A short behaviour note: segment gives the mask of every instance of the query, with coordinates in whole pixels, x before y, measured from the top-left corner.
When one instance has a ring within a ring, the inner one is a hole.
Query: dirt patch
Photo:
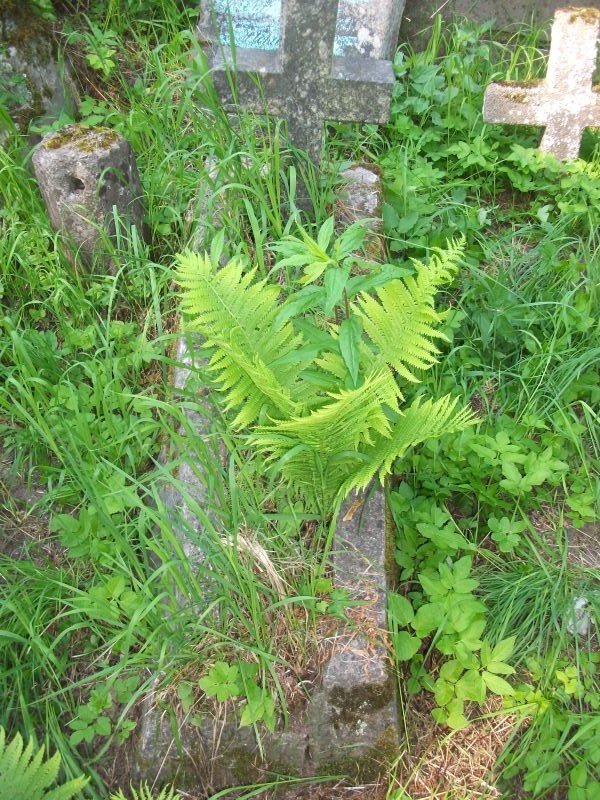
[[[58,566],[64,562],[66,552],[57,542],[55,537],[50,534],[48,515],[40,511],[38,506],[45,493],[45,489],[40,485],[27,480],[14,469],[12,461],[7,453],[0,448],[0,555],[15,559],[31,559],[41,563],[51,563]]]
[[[565,543],[567,547],[567,560],[571,565],[588,569],[600,569],[600,522],[596,521],[584,523],[577,527],[561,521],[559,510],[550,506],[546,506],[541,510],[530,515],[531,521],[540,536],[553,547],[556,548]],[[561,540],[564,535],[566,541]]]
[[[569,526],[566,529],[566,533],[568,545],[568,558],[571,563],[587,568],[596,569],[600,569],[600,522],[594,522],[585,524],[580,528],[576,528]]]

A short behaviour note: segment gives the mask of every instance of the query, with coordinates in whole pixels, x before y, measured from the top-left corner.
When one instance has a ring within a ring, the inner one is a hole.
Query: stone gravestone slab
[[[320,163],[325,120],[352,122],[384,122],[388,120],[393,80],[392,62],[354,55],[333,56],[338,4],[336,0],[284,0],[281,25],[282,39],[277,50],[236,47],[235,53],[226,45],[219,44],[213,50],[213,81],[220,96],[226,101],[231,99],[231,70],[235,67],[236,77],[235,100],[240,107],[258,113],[268,113],[287,119],[289,136],[294,146],[306,152],[316,165]]]
[[[397,45],[399,29],[405,4],[405,0],[380,0],[376,3],[365,0],[340,0],[334,47],[334,56],[356,55],[378,59],[392,59]],[[264,50],[276,50],[280,47],[281,37],[279,21],[281,17],[282,0],[215,0],[214,9],[221,42],[228,44],[230,36],[230,23],[232,28],[236,47]],[[210,30],[208,6],[199,25]]]
[[[598,86],[592,86],[592,76],[596,67],[597,43],[600,27],[600,13],[597,9],[568,7],[557,10],[553,22],[547,75],[544,80],[533,82],[507,81],[488,85],[484,100],[483,115],[486,122],[545,126],[545,130],[540,146],[541,151],[551,153],[560,159],[577,158],[583,132],[586,127],[600,126],[600,95]]]
[[[393,586],[394,529],[386,509],[385,495],[381,489],[346,500],[337,522],[332,547],[333,586],[345,590],[357,606],[322,641],[322,669],[305,704],[294,709],[286,726],[272,733],[260,730],[260,749],[251,727],[240,727],[239,711],[224,710],[221,717],[212,703],[199,699],[193,724],[181,716],[171,690],[151,692],[144,700],[138,734],[133,777],[163,783],[168,781],[201,797],[225,787],[263,781],[275,774],[295,776],[346,775],[353,782],[373,781],[386,772],[398,755],[399,727],[396,686],[387,636],[386,611],[388,587]],[[200,403],[186,405],[186,427],[180,431],[180,452],[170,457],[180,465],[177,477],[186,487],[186,497],[168,487],[163,496],[171,527],[185,554],[201,570],[207,557],[201,548],[203,520],[194,514],[194,505],[206,507],[208,500],[207,482],[203,478],[202,458],[185,439],[185,428],[195,429],[194,441],[212,438],[207,416],[197,412],[206,398],[200,398]],[[346,184],[341,194],[347,224],[368,216],[375,247],[380,248],[380,214],[382,191],[380,177],[362,167],[345,171]],[[194,397],[193,368],[199,356],[192,335],[179,341],[171,385],[187,399]],[[199,193],[196,215],[198,223],[197,249],[205,247],[207,216],[217,223],[223,210],[209,204],[214,173],[209,168],[206,188]],[[180,720],[176,745],[170,721],[174,716]]]

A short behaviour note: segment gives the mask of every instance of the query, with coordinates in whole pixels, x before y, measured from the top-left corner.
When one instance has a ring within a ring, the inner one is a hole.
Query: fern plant
[[[443,250],[436,250],[427,265],[414,259],[414,274],[378,285],[377,275],[372,281],[373,291],[358,291],[352,296],[342,287],[338,294],[343,297],[339,314],[320,325],[315,314],[302,316],[302,305],[293,292],[280,303],[281,286],[256,278],[256,269],[244,273],[242,263],[235,259],[219,269],[220,244],[203,256],[189,252],[178,255],[178,280],[183,290],[182,303],[187,329],[201,333],[210,356],[209,367],[224,398],[226,408],[235,412],[232,424],[237,429],[250,428],[250,443],[263,455],[271,471],[282,476],[325,516],[351,490],[365,488],[375,476],[382,480],[391,472],[393,462],[415,444],[467,426],[474,420],[469,409],[457,409],[457,400],[447,396],[435,400],[419,396],[407,405],[402,388],[419,383],[419,374],[435,365],[439,352],[436,342],[446,338],[438,328],[448,312],[436,310],[434,302],[438,289],[452,280],[465,245],[461,240],[454,240]],[[320,266],[300,279],[303,284],[315,281],[329,287],[328,270],[334,270],[337,282],[341,268],[323,250],[323,241],[309,240],[312,254],[319,245],[323,255]]]
[[[24,749],[22,737],[18,734],[7,744],[4,728],[0,727],[0,800],[70,800],[76,796],[88,782],[88,778],[78,777],[60,786],[50,787],[55,783],[60,766],[60,753],[56,753],[50,758],[44,761],[44,747],[39,748],[34,754],[34,745],[31,739]]]

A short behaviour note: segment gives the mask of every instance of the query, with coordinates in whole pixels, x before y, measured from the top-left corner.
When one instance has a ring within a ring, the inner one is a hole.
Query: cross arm
[[[507,124],[543,126],[547,124],[548,117],[547,96],[542,81],[530,82],[527,86],[520,82],[506,82],[490,84],[485,91],[483,109],[483,117],[486,122]]]

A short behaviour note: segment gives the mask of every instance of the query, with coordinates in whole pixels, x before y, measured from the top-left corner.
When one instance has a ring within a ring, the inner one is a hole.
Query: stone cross
[[[392,62],[353,55],[333,56],[338,4],[337,0],[284,0],[281,29],[282,43],[277,51],[237,48],[234,55],[224,46],[214,56],[212,78],[219,94],[223,100],[231,98],[230,74],[235,62],[235,100],[240,107],[256,113],[268,113],[287,119],[289,136],[294,146],[305,151],[317,166],[320,162],[324,133],[324,122],[328,120],[350,122],[384,122],[388,120],[393,80]]]
[[[600,126],[600,88],[592,85],[592,77],[596,63],[597,42],[600,29],[600,13],[597,9],[568,7],[556,10],[551,35],[551,46],[546,79],[539,81],[508,81],[489,85],[485,91],[483,115],[486,122],[545,126],[540,150],[551,153],[560,159],[577,158],[584,128],[592,126]]]

